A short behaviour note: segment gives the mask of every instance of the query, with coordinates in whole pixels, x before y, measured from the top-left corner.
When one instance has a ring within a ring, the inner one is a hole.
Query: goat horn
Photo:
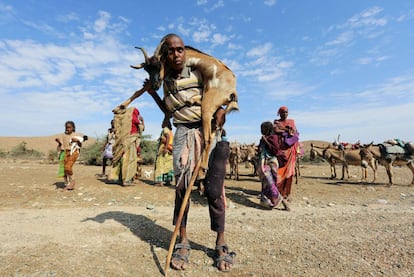
[[[136,69],[140,69],[144,67],[145,65],[145,63],[142,63],[139,65],[134,66],[136,65],[130,65],[130,67]]]
[[[154,56],[159,59],[160,59],[161,55],[161,49],[164,44],[166,39],[167,39],[168,35],[166,36],[162,39],[157,47],[154,52]]]
[[[141,47],[135,47],[136,49],[140,49],[142,52],[145,58],[145,62],[148,63],[149,59],[148,55],[145,50],[146,49],[144,49]]]
[[[148,55],[144,49],[140,47],[135,47],[136,49],[140,49],[144,56],[145,60],[145,62],[140,64],[141,65],[133,66],[135,65],[131,65],[129,66],[135,69],[140,69],[144,67],[145,65],[149,63],[149,59]]]

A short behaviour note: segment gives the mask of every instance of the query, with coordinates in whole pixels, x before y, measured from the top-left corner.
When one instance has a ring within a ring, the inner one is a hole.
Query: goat
[[[202,155],[201,169],[205,172],[208,167],[208,161],[211,144],[215,135],[215,131],[212,127],[212,121],[214,113],[221,107],[224,107],[226,113],[233,111],[238,110],[238,98],[236,90],[236,77],[232,71],[221,61],[190,46],[185,46],[186,56],[186,63],[190,66],[197,68],[202,74],[204,82],[204,91],[201,106],[203,134],[204,142],[205,146]],[[135,92],[132,96],[114,109],[121,109],[127,106],[135,99],[151,88],[155,91],[158,90],[165,75],[164,70],[165,66],[161,58],[161,47],[165,41],[161,41],[154,53],[153,57],[149,57],[143,48],[135,47],[142,51],[145,61],[139,65],[130,67],[137,69],[144,68],[149,74],[150,78],[149,82],[144,83],[143,88]],[[150,94],[167,117],[168,112],[163,104],[161,99],[155,95]]]

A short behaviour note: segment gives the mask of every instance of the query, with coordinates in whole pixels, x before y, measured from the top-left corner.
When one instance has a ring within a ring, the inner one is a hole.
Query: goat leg
[[[146,91],[148,90],[148,85],[145,84],[140,90],[135,91],[135,93],[125,101],[116,107],[111,111],[114,113],[118,113],[122,110],[126,109],[132,101],[133,101],[140,96]]]

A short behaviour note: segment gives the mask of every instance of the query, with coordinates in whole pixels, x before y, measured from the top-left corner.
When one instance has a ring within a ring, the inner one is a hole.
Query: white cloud
[[[384,18],[376,18],[376,16],[380,14],[383,10],[382,8],[375,6],[374,6],[355,15],[348,19],[344,26],[345,27],[358,28],[370,26],[377,26],[381,27],[387,24],[387,20]]]
[[[205,10],[205,12],[209,13],[217,9],[224,7],[224,2],[223,0],[219,0],[214,4],[212,5],[208,8],[203,9]]]
[[[62,15],[58,15],[57,17],[57,21],[67,23],[73,21],[78,21],[79,19],[78,15],[73,12],[70,13],[69,13]]]
[[[377,57],[371,56],[373,57],[364,57],[356,59],[355,62],[356,64],[365,65],[375,63],[379,64],[380,63],[389,59],[391,57],[387,56],[381,56]]]
[[[0,24],[6,23],[11,20],[12,20],[15,13],[13,6],[9,5],[7,5],[0,3]]]
[[[345,54],[354,52],[357,53],[360,49],[356,49],[356,44],[360,46],[365,42],[362,40],[369,40],[378,39],[385,34],[384,26],[386,26],[388,22],[385,16],[381,16],[383,12],[383,8],[375,6],[355,14],[348,19],[343,23],[328,27],[325,36],[334,38],[328,40],[323,46],[319,46],[314,52],[311,57],[310,62],[319,65],[327,65]],[[375,60],[374,58],[365,59],[359,58],[354,58],[357,64],[368,64]],[[339,30],[338,34],[334,33]]]
[[[144,70],[134,71],[128,65],[143,62],[143,57],[133,46],[144,46],[150,54],[166,31],[181,34],[187,43],[221,59],[236,73],[241,111],[229,116],[227,126],[229,137],[245,142],[257,142],[260,137],[259,125],[262,120],[276,118],[276,107],[283,103],[291,107],[291,115],[297,122],[303,139],[328,139],[336,137],[338,133],[348,140],[385,136],[399,132],[395,136],[400,137],[414,128],[411,122],[414,99],[414,83],[412,74],[398,76],[399,72],[411,72],[411,68],[402,62],[397,66],[393,61],[413,53],[407,48],[397,48],[400,43],[410,45],[409,27],[410,11],[398,11],[398,5],[389,10],[388,4],[355,12],[341,21],[337,20],[356,7],[352,6],[337,17],[329,17],[331,27],[327,26],[324,5],[312,12],[313,24],[298,17],[294,24],[287,20],[282,32],[271,24],[258,25],[256,9],[244,14],[233,7],[244,4],[249,7],[255,2],[199,0],[172,16],[170,12],[158,10],[158,21],[151,21],[150,15],[136,16],[143,11],[126,12],[120,15],[117,8],[112,14],[103,9],[111,10],[105,3],[93,6],[87,13],[74,7],[60,11],[61,17],[54,14],[43,17],[23,16],[25,8],[13,11],[11,7],[0,13],[0,24],[15,22],[21,25],[12,25],[25,31],[10,33],[0,41],[0,74],[3,78],[0,84],[0,109],[8,112],[3,114],[0,129],[3,135],[49,135],[51,130],[63,131],[63,122],[73,118],[81,129],[92,135],[107,130],[112,115],[111,110],[139,88],[147,74]],[[145,94],[132,104],[139,107],[146,120],[148,132],[158,137],[162,115],[150,97]],[[258,9],[278,9],[281,2],[266,0],[257,4]],[[298,30],[294,36],[279,36],[284,32],[305,23],[311,28]],[[66,102],[73,107],[71,114],[61,108]],[[280,8],[277,12],[284,16],[288,15],[289,9]],[[214,13],[206,13],[205,8],[215,8]],[[29,37],[33,40],[21,40],[17,36]],[[317,33],[318,28],[322,28],[328,32]],[[26,19],[24,27],[18,18]],[[388,68],[380,67],[386,60]],[[378,86],[377,79],[386,80]],[[5,12],[11,16],[6,22]],[[7,106],[13,102],[13,111]],[[371,75],[366,79],[364,70]],[[315,68],[315,64],[328,66]],[[399,77],[387,79],[392,74]],[[29,27],[33,35],[26,33]],[[269,23],[276,23],[271,17]],[[146,6],[142,2],[136,6]],[[296,46],[301,40],[303,45]]]
[[[362,57],[364,58],[360,58],[355,61],[355,63],[362,65],[370,64],[372,62],[372,58],[368,57]]]
[[[202,6],[200,5],[206,5],[208,2],[208,0],[197,0],[196,5]]]
[[[277,0],[265,0],[264,3],[265,5],[270,6],[274,6],[276,4]]]
[[[346,31],[348,32],[344,32],[338,35],[334,40],[330,41],[327,42],[326,45],[331,46],[333,45],[344,44],[348,43],[353,39],[354,35],[352,31]]]
[[[390,106],[364,107],[364,105],[353,105],[349,107],[322,110],[320,111],[298,112],[294,118],[296,122],[300,122],[301,139],[306,140],[316,139],[325,140],[328,138],[334,138],[340,133],[343,141],[352,142],[359,140],[363,143],[368,143],[372,141],[379,143],[391,138],[400,138],[406,140],[412,140],[411,130],[414,128],[414,124],[405,120],[405,118],[414,116],[414,104],[413,102]],[[372,124],[377,121],[380,124]]]
[[[273,47],[271,43],[266,43],[260,46],[255,47],[248,51],[246,55],[249,57],[259,56],[263,56],[267,54],[272,48]]]
[[[13,11],[13,7],[11,5],[7,5],[3,4],[0,3],[0,11],[3,12],[9,13]]]
[[[62,37],[65,35],[61,34],[54,29],[55,28],[45,23],[37,23],[26,20],[22,20],[22,23],[29,27],[44,33],[47,34],[55,36]]]
[[[217,34],[213,34],[212,38],[212,42],[213,46],[216,45],[220,45],[224,44],[228,41],[229,41],[230,38],[227,36],[223,34],[215,33]]]
[[[331,60],[338,59],[342,54],[342,53],[339,48],[334,48],[318,47],[311,55],[309,62],[320,66],[329,64]]]
[[[189,36],[191,32],[191,29],[190,28],[186,28],[185,29],[184,24],[178,24],[177,28],[178,32],[185,36]]]
[[[103,11],[99,11],[99,17],[94,23],[94,30],[98,33],[105,31],[105,30],[107,27],[111,18],[111,15],[107,12]]]

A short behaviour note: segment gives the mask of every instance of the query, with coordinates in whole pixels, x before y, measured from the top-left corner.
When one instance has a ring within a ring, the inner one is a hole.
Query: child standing
[[[115,133],[114,120],[111,120],[111,127],[108,129],[106,138],[106,142],[103,149],[102,160],[102,174],[97,174],[98,177],[107,177],[106,170],[108,159],[111,163],[113,159],[113,146],[115,142]]]
[[[283,166],[286,161],[284,154],[280,150],[278,136],[274,132],[273,124],[269,121],[261,123],[261,131],[262,137],[259,143],[259,151],[260,155],[259,160],[259,170],[262,182],[261,203],[271,208],[276,207],[281,201],[284,206],[285,210],[290,210],[287,203],[279,192],[276,186],[277,180],[277,173],[279,166]]]
[[[60,150],[60,168],[59,172],[63,172],[63,175],[65,183],[65,190],[73,190],[75,185],[75,180],[73,172],[73,166],[79,156],[79,152],[83,142],[89,138],[78,133],[76,133],[76,129],[74,121],[66,121],[65,124],[65,132],[59,137],[55,138],[55,140],[58,144],[58,150]]]

